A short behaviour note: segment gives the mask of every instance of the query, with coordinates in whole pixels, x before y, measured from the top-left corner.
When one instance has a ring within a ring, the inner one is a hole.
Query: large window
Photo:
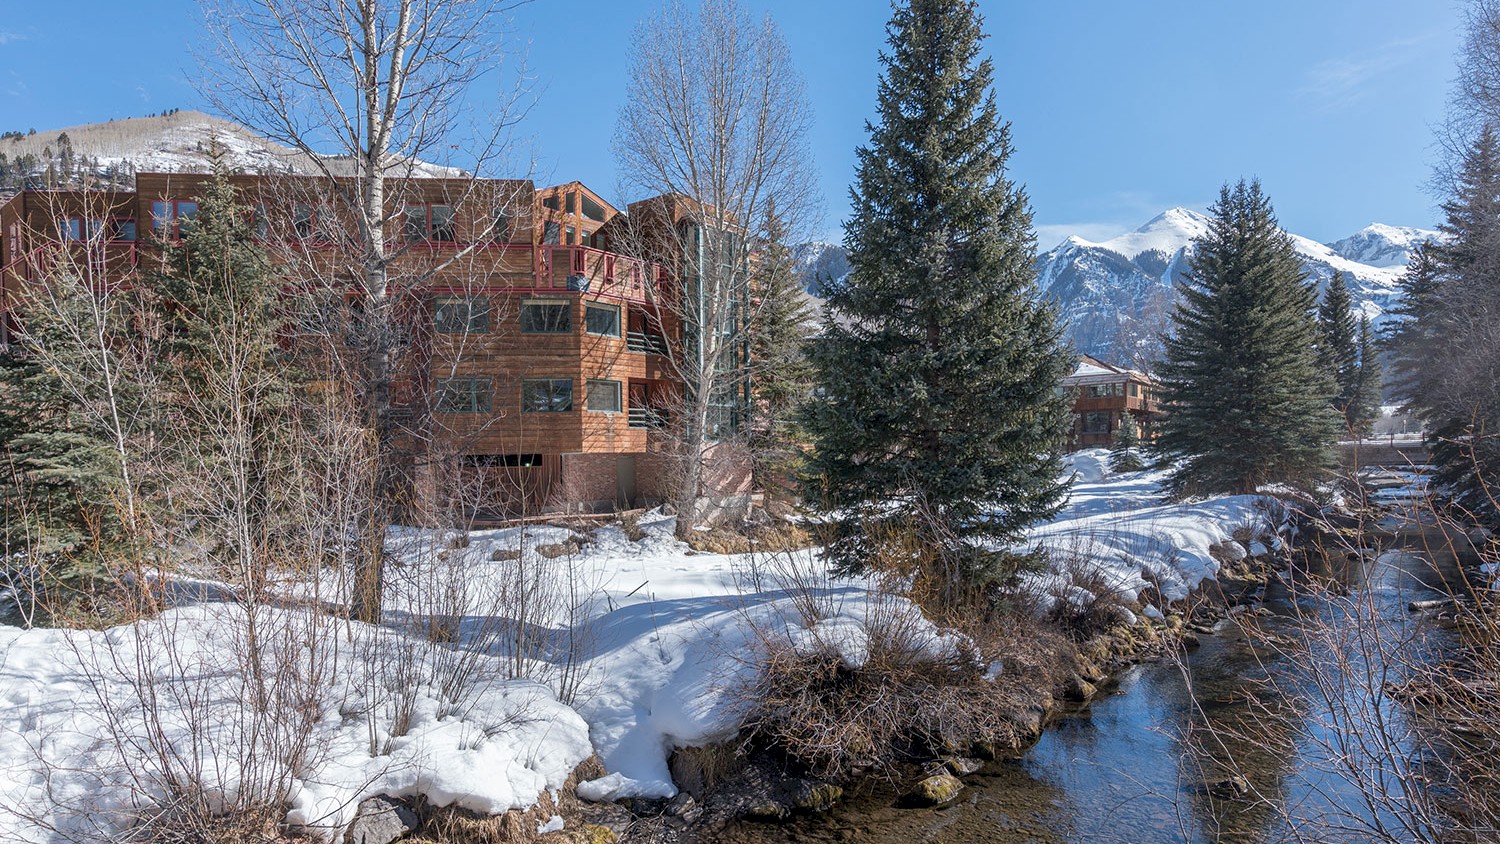
[[[620,413],[622,409],[621,390],[620,382],[609,380],[588,380],[587,385],[586,407],[590,412]]]
[[[1096,384],[1088,386],[1089,396],[1097,398],[1099,397],[1124,396],[1124,384]]]
[[[559,223],[553,222],[544,222],[543,243],[547,245],[556,245],[560,244],[561,234],[561,227]]]
[[[436,242],[449,243],[456,242],[456,233],[453,210],[450,206],[437,204],[408,206],[405,213],[405,236],[408,243]]]
[[[465,297],[463,298],[438,298],[433,301],[434,329],[440,333],[484,333],[489,331],[489,300],[482,297]]]
[[[198,204],[192,201],[178,200],[161,200],[152,202],[152,230],[158,237],[166,239],[180,239],[185,236],[198,210]]]
[[[524,379],[522,383],[522,411],[530,413],[545,412],[565,412],[573,410],[573,383],[571,379]]]
[[[597,222],[605,222],[605,217],[606,213],[604,207],[585,194],[581,199],[581,210],[584,217]]]
[[[588,303],[585,308],[585,329],[587,333],[615,337],[621,336],[620,319],[620,310],[618,306],[614,306]]]
[[[1106,412],[1091,412],[1083,415],[1082,426],[1082,434],[1109,434],[1111,429],[1111,414]]]
[[[536,468],[542,466],[543,456],[539,454],[472,454],[462,456],[461,461],[466,468]]]
[[[522,333],[566,334],[572,332],[571,317],[572,309],[570,300],[524,300],[521,306],[520,316]]]
[[[447,378],[436,380],[434,408],[438,413],[489,413],[491,405],[491,381],[485,378]]]

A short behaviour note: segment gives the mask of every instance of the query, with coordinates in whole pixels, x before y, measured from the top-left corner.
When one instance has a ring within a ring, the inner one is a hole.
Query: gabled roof
[[[1144,381],[1154,381],[1153,377],[1147,373],[1114,365],[1089,355],[1084,354],[1080,356],[1079,362],[1072,375],[1066,376],[1064,380],[1077,379],[1102,380],[1108,380],[1115,377],[1128,377],[1133,376]]]

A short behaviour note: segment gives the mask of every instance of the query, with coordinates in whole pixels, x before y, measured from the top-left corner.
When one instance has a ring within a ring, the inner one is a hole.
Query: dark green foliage
[[[1226,187],[1211,210],[1210,230],[1196,242],[1196,252],[1172,317],[1173,332],[1166,340],[1166,357],[1159,367],[1162,403],[1171,410],[1164,416],[1156,445],[1165,462],[1176,465],[1170,484],[1177,494],[1248,493],[1267,483],[1285,483],[1308,488],[1326,475],[1333,462],[1332,445],[1341,426],[1329,403],[1334,389],[1316,354],[1320,337],[1314,314],[1316,290],[1305,278],[1291,240],[1278,226],[1270,202],[1256,181]]]
[[[46,587],[82,591],[101,572],[105,559],[122,545],[126,489],[119,448],[120,440],[138,434],[144,427],[143,398],[138,384],[121,377],[129,351],[126,304],[119,295],[100,296],[65,268],[43,282],[27,311],[24,330],[0,359],[0,451],[5,462],[0,491],[5,555],[25,554],[27,560],[46,569]]]
[[[751,421],[749,437],[758,488],[773,494],[789,489],[802,468],[807,437],[800,424],[800,413],[812,390],[814,373],[807,357],[807,345],[816,317],[809,298],[803,292],[781,218],[772,210],[761,238],[760,263],[754,283],[757,305],[751,331]]]
[[[924,543],[943,551],[946,583],[983,584],[1007,577],[1009,565],[985,549],[1017,539],[1026,526],[1057,511],[1064,494],[1059,453],[1070,410],[1055,388],[1073,361],[1061,347],[1054,311],[1038,295],[1034,271],[1034,243],[1026,195],[1005,176],[1012,145],[991,90],[992,64],[981,56],[981,23],[976,4],[967,0],[912,0],[898,5],[887,29],[889,47],[879,88],[879,121],[859,153],[853,215],[845,230],[851,275],[827,287],[828,317],[812,352],[821,400],[813,403],[808,425],[816,443],[807,495],[835,515],[827,552],[843,571],[864,570],[885,527],[918,525]]]
[[[255,243],[252,213],[238,203],[234,188],[221,169],[198,198],[198,212],[181,243],[164,243],[165,260],[146,273],[140,291],[162,324],[162,352],[156,363],[163,427],[161,439],[173,468],[177,502],[195,515],[195,528],[237,566],[236,575],[251,575],[259,568],[252,559],[264,538],[279,492],[274,480],[291,431],[291,386],[295,368],[277,340],[286,322],[287,300],[262,249]]]
[[[1334,408],[1344,417],[1347,430],[1355,430],[1354,415],[1351,411],[1360,378],[1360,363],[1358,341],[1359,324],[1353,313],[1353,303],[1342,273],[1335,271],[1318,309],[1318,359],[1325,373],[1333,380],[1336,391],[1332,401]]]
[[[1500,139],[1492,128],[1485,128],[1470,147],[1458,176],[1453,197],[1443,206],[1446,220],[1440,228],[1448,239],[1419,253],[1409,268],[1404,286],[1407,295],[1388,337],[1395,354],[1394,393],[1423,420],[1437,470],[1434,488],[1450,497],[1457,506],[1489,524],[1500,525],[1500,509],[1495,502],[1500,492]]]
[[[1358,341],[1358,376],[1348,405],[1345,410],[1345,418],[1349,429],[1354,435],[1362,437],[1368,435],[1375,420],[1379,417],[1382,385],[1382,366],[1372,326],[1368,317],[1363,317],[1360,322]]]
[[[1139,430],[1134,416],[1129,413],[1124,413],[1116,433],[1109,460],[1109,468],[1115,472],[1133,472],[1142,470],[1147,466],[1138,451],[1140,444]]]

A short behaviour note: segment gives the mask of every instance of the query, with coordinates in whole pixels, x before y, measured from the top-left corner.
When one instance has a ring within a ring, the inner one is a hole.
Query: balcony
[[[627,348],[631,351],[660,355],[668,355],[669,347],[665,337],[644,332],[632,331],[627,333]]]
[[[668,416],[666,411],[648,406],[642,407],[631,406],[628,411],[629,427],[634,428],[643,428],[656,429],[664,427],[667,423]]]

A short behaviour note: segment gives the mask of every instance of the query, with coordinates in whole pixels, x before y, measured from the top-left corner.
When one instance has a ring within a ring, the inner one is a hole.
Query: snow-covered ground
[[[453,533],[393,530],[394,562],[387,628],[334,624],[304,610],[265,610],[260,629],[297,632],[267,645],[265,665],[300,666],[297,678],[316,680],[307,753],[297,760],[288,822],[330,839],[364,796],[425,793],[431,801],[490,811],[529,806],[594,751],[610,774],[579,788],[589,798],[675,794],[666,763],[672,749],[726,738],[736,731],[763,640],[835,652],[852,665],[863,659],[868,620],[904,615],[932,654],[953,653],[958,640],[921,619],[910,603],[873,590],[869,583],[828,578],[811,552],[764,556],[699,554],[674,539],[672,518],[647,518],[635,542],[619,527],[601,527],[578,550],[547,557],[578,537],[564,527],[534,527],[472,532],[459,542]],[[130,806],[161,797],[150,776],[161,744],[228,798],[250,774],[241,754],[251,728],[285,730],[255,717],[245,664],[246,616],[231,606],[208,604],[172,610],[160,619],[101,632],[0,629],[0,838],[56,841],[47,824],[73,831],[119,822]],[[1070,457],[1077,479],[1068,507],[1054,520],[1031,531],[1029,541],[1101,569],[1117,589],[1134,593],[1154,580],[1170,600],[1218,571],[1209,549],[1228,540],[1233,529],[1265,521],[1264,499],[1244,495],[1186,504],[1163,504],[1156,473],[1109,474],[1102,450]],[[1066,562],[1053,571],[1028,577],[1039,592],[1076,598]],[[414,632],[433,617],[447,620],[460,644],[433,643]]]

